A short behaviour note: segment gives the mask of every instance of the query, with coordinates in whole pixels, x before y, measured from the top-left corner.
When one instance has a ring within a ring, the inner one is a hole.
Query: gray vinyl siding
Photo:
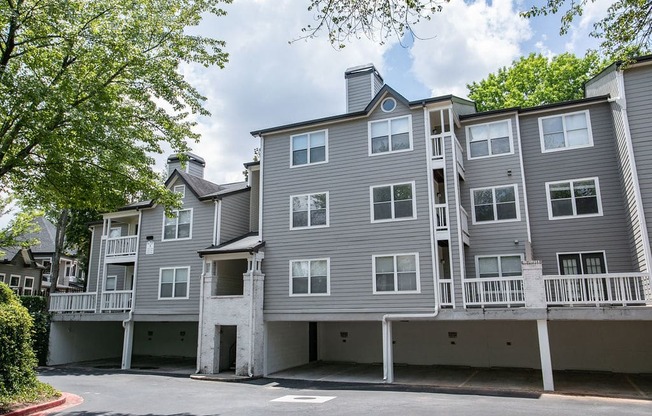
[[[125,285],[126,273],[126,266],[110,264],[107,264],[107,271],[106,276],[116,276],[116,290],[127,290],[124,285]],[[104,286],[101,290],[104,291]]]
[[[91,226],[93,231],[91,245],[91,251],[89,261],[87,280],[87,292],[96,292],[98,284],[98,268],[102,267],[99,260],[103,260],[104,254],[102,242],[102,225]]]
[[[383,81],[374,74],[372,74],[372,75],[374,79],[374,89],[372,93],[372,97],[376,95],[380,90],[383,86]]]
[[[452,150],[455,145],[455,139],[451,137],[445,139],[444,147],[445,151],[445,176],[446,182],[445,186],[450,235],[449,246],[450,257],[452,266],[451,270],[453,282],[454,307],[459,307],[463,305],[461,276],[462,276],[462,269],[460,263],[460,246],[458,214],[458,200],[456,199],[455,190],[458,186],[460,179],[455,166],[456,162]],[[462,250],[467,249],[462,243]],[[464,214],[460,211],[460,217]]]
[[[249,232],[249,223],[250,191],[246,191],[231,195],[226,196],[222,199],[221,218],[220,243],[228,241],[241,236]]]
[[[453,110],[456,115],[466,115],[476,113],[475,105],[471,104],[466,104],[455,101],[454,100],[452,104],[453,106]]]
[[[16,275],[20,276],[19,285],[20,288],[24,288],[25,284],[25,277],[31,277],[34,279],[33,290],[37,292],[40,288],[40,282],[42,274],[40,269],[26,266],[24,262],[20,259],[17,259],[15,263],[5,264],[0,263],[0,274],[4,274],[4,282],[9,286],[11,275]],[[0,277],[0,281],[2,281],[1,276]]]
[[[427,310],[434,306],[433,296],[426,152],[422,109],[411,111],[399,103],[397,109],[389,115],[378,110],[367,118],[328,126],[329,163],[289,168],[289,136],[301,131],[264,137],[264,212],[263,233],[266,243],[263,270],[265,274],[265,312],[295,311],[299,313],[311,312],[356,311],[398,311]],[[419,257],[421,292],[417,294],[373,294],[372,255],[418,253]],[[416,212],[418,219],[371,224],[370,186],[404,183],[415,181]],[[400,116],[412,113],[413,151],[369,156],[367,121]],[[296,260],[330,258],[330,296],[289,296],[289,261]],[[324,228],[290,230],[290,196],[295,195],[328,192],[329,226]]]
[[[253,232],[259,232],[259,213],[260,191],[260,170],[250,172],[251,176],[250,208],[249,209],[249,230]]]
[[[362,110],[367,106],[373,97],[372,84],[371,77],[374,75],[371,73],[367,73],[356,76],[346,78],[348,107],[347,108],[348,112],[354,112]]]
[[[164,208],[159,205],[151,209],[143,210],[140,228],[141,242],[138,253],[137,268],[135,302],[134,313],[139,314],[159,314],[163,315],[178,314],[197,314],[199,310],[200,284],[200,278],[202,271],[202,262],[197,253],[198,250],[210,246],[213,238],[214,208],[213,202],[200,202],[187,190],[182,209],[193,208],[191,239],[185,240],[172,240],[162,241]],[[172,299],[158,300],[160,268],[183,267],[190,267],[189,280],[189,299]],[[145,241],[148,236],[152,236],[154,243],[154,254],[147,255]]]
[[[652,234],[652,124],[650,114],[650,108],[652,108],[652,65],[647,65],[643,67],[635,67],[625,70],[625,90],[629,123],[633,146],[640,189],[647,227],[648,235]],[[637,247],[637,254],[639,259],[643,258],[642,247]]]
[[[526,242],[528,238],[522,177],[520,165],[519,145],[517,137],[517,122],[513,115],[478,120],[470,120],[464,123],[456,133],[460,142],[464,156],[465,172],[465,179],[460,185],[462,205],[469,214],[469,226],[470,246],[465,249],[465,258],[466,278],[476,278],[475,256],[518,254],[524,255]],[[473,224],[473,207],[471,193],[472,189],[508,186],[516,186],[519,220],[502,221]],[[503,154],[490,157],[468,159],[467,148],[466,127],[503,120],[510,120],[512,137],[513,154]],[[507,173],[511,169],[511,176]]]
[[[594,145],[590,147],[543,153],[541,149],[538,121],[539,117],[568,113],[583,110],[583,108],[559,109],[543,113],[521,115],[520,122],[532,238],[532,246],[535,260],[542,260],[544,274],[558,274],[558,269],[556,253],[567,252],[578,252],[605,251],[609,272],[625,272],[632,271],[632,256],[629,250],[627,224],[622,195],[615,137],[609,105],[605,103],[586,106],[590,113],[591,125]],[[598,177],[603,216],[549,220],[545,182],[562,181],[590,177]]]
[[[637,200],[631,160],[627,145],[628,139],[626,132],[626,121],[623,116],[622,100],[616,100],[611,103],[611,113],[614,125],[620,177],[625,208],[625,213],[628,226],[628,240],[630,249],[633,254],[633,264],[634,270],[646,270],[644,246],[640,217],[637,208]],[[586,87],[586,97],[605,95],[609,94],[612,97],[620,97],[625,93],[619,91],[616,69],[603,74],[590,82]],[[637,101],[638,90],[634,90],[632,98]],[[642,99],[648,99],[643,94]]]
[[[188,173],[194,176],[196,176],[202,178],[204,177],[204,167],[199,164],[189,160],[188,165]]]

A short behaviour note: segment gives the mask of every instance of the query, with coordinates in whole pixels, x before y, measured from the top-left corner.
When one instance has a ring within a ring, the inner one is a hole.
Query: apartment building
[[[265,374],[317,360],[353,362],[384,362],[384,380],[393,381],[393,364],[542,368],[545,389],[553,390],[552,369],[651,372],[652,355],[648,225],[652,201],[646,200],[651,176],[642,166],[651,165],[652,123],[649,118],[652,57],[643,57],[627,69],[615,64],[587,84],[586,99],[532,108],[519,108],[477,113],[472,102],[451,95],[410,102],[386,84],[372,64],[346,70],[346,114],[253,131],[261,140],[261,239],[265,241],[264,275]]]
[[[392,383],[395,364],[541,368],[545,389],[554,390],[553,370],[568,369],[625,372],[652,372],[652,353],[649,225],[652,220],[652,122],[649,118],[652,72],[652,55],[628,66],[612,65],[587,84],[585,99],[531,108],[516,108],[478,113],[472,101],[450,95],[410,101],[386,84],[372,64],[346,70],[346,111],[340,115],[252,131],[260,141],[261,161],[247,164],[248,182],[220,186],[202,179],[203,160],[192,154],[184,172],[177,158],[170,159],[169,188],[183,194],[183,209],[169,219],[158,205],[146,201],[106,215],[102,224],[95,224],[88,294],[54,295],[51,363],[121,355],[126,369],[133,354],[197,357],[198,373],[230,371],[247,376],[265,375],[318,360],[383,364],[383,379]],[[62,353],[62,348],[85,344],[78,354]],[[109,333],[116,342],[102,342]]]
[[[53,313],[51,326],[49,364],[58,364],[105,358],[122,357],[122,368],[130,368],[132,355],[193,358],[197,358],[203,263],[197,252],[249,233],[249,210],[251,189],[246,182],[217,184],[204,179],[205,160],[197,155],[189,154],[184,164],[177,155],[169,156],[167,187],[181,195],[182,207],[169,216],[165,214],[165,209],[151,200],[126,206],[114,212],[104,214],[102,222],[91,225],[92,243],[86,293],[52,294],[49,309]]]

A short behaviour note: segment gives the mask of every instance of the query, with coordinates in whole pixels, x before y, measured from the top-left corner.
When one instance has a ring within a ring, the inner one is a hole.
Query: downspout
[[[430,313],[410,314],[383,314],[382,321],[383,349],[383,380],[387,383],[393,383],[394,379],[393,368],[393,347],[391,322],[398,320],[432,320],[438,316],[440,310],[439,297],[438,264],[436,262],[436,250],[433,211],[433,197],[432,193],[433,189],[432,178],[431,153],[429,136],[430,128],[427,108],[424,105],[424,123],[428,124],[425,130],[426,144],[426,159],[428,183],[429,213],[430,234],[433,282],[434,310]]]

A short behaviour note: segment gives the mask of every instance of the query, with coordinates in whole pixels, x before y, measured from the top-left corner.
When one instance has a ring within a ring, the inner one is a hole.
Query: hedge
[[[21,304],[26,307],[33,321],[32,336],[32,345],[39,365],[43,366],[46,365],[48,352],[50,323],[50,316],[47,307],[47,298],[39,296],[20,296]]]

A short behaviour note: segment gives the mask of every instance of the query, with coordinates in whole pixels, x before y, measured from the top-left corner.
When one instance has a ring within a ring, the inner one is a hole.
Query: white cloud
[[[348,44],[342,51],[333,50],[325,36],[307,41],[287,42],[301,35],[300,28],[312,23],[313,15],[306,10],[308,3],[289,0],[239,0],[226,7],[227,17],[205,19],[197,31],[227,42],[226,50],[230,57],[225,69],[194,66],[183,68],[188,81],[207,97],[206,106],[213,115],[208,118],[201,118],[197,130],[203,135],[200,144],[191,144],[192,150],[207,161],[205,178],[219,183],[242,180],[242,163],[251,160],[257,141],[248,133],[253,130],[325,116],[343,113],[345,109],[344,70],[349,67],[374,61],[379,71],[383,69],[382,55],[391,45],[379,46],[365,39]],[[159,163],[165,164],[162,156]]]
[[[425,21],[418,24],[416,30],[421,37],[437,36],[432,40],[416,42],[411,51],[413,62],[412,70],[416,78],[431,89],[434,96],[449,94],[467,96],[466,84],[484,78],[501,67],[510,65],[512,61],[521,55],[520,43],[528,40],[531,36],[529,21],[518,16],[518,11],[512,0],[495,0],[490,4],[486,1],[478,1],[471,3],[458,1],[445,4],[442,12],[434,16],[431,21]]]

